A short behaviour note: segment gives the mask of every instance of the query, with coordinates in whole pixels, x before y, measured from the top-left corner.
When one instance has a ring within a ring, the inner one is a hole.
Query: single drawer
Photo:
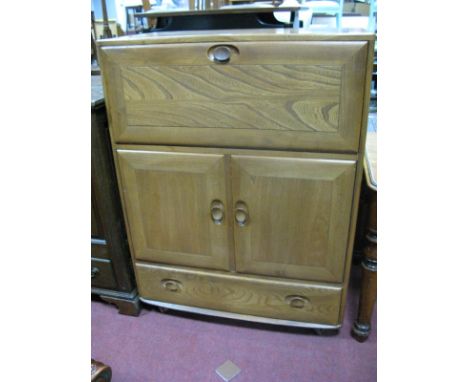
[[[338,324],[342,289],[341,287],[322,284],[253,276],[239,275],[214,271],[191,270],[187,268],[172,267],[136,262],[136,273],[141,297],[153,300],[243,314],[279,319],[335,325]]]
[[[111,258],[109,252],[108,247],[106,241],[102,239],[92,238],[91,241],[91,257],[94,258],[102,258],[109,259]]]
[[[101,47],[101,53],[107,100],[112,120],[113,138],[118,143],[140,143],[206,145],[238,147],[289,148],[357,152],[363,112],[368,46],[368,41],[307,41],[271,42],[194,43],[117,46]]]
[[[114,275],[111,260],[107,259],[101,259],[91,258],[91,283],[92,287],[103,288],[116,288],[117,284]]]

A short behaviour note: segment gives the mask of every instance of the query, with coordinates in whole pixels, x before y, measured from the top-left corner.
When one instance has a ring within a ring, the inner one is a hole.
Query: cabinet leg
[[[100,298],[104,300],[117,306],[120,314],[128,315],[133,316],[139,316],[141,308],[140,303],[138,296],[131,299],[126,299],[115,297],[100,295]]]
[[[368,243],[364,250],[364,256],[361,264],[362,272],[361,288],[359,306],[358,316],[353,325],[351,334],[357,341],[362,342],[366,341],[370,333],[371,327],[371,320],[377,295],[377,194],[373,193],[370,205],[370,212],[368,228],[368,232],[366,238]]]

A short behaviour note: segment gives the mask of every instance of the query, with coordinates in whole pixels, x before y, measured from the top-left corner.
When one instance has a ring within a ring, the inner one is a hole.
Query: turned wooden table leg
[[[369,213],[369,219],[366,238],[368,243],[364,250],[364,256],[361,264],[362,268],[362,277],[358,316],[352,328],[352,334],[354,338],[360,342],[364,342],[369,336],[371,328],[371,320],[377,295],[377,193],[372,191]]]

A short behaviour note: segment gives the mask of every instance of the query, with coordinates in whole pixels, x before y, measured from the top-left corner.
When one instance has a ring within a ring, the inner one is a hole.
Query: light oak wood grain
[[[226,182],[223,155],[155,152],[145,152],[118,150],[118,158],[121,174],[123,196],[133,240],[134,258],[166,263],[197,266],[218,269],[229,269],[229,257],[228,224],[226,219],[220,224],[214,224],[211,218],[211,203],[217,199],[228,209],[226,194]]]
[[[220,146],[229,140],[230,146],[245,147],[269,147],[307,149],[330,149],[338,151],[357,151],[361,123],[362,85],[365,72],[366,42],[337,42],[250,43],[244,42],[233,43],[228,46],[232,53],[229,64],[219,64],[210,60],[210,52],[217,44],[173,44],[146,46],[104,47],[102,53],[102,65],[108,67],[108,82],[112,83],[112,99],[113,133],[117,142],[214,145]]]
[[[353,195],[352,191],[355,173],[355,161],[244,156],[234,155],[232,161],[233,205],[240,201],[247,205],[249,220],[245,226],[235,225],[236,269],[240,272],[292,278],[338,282],[342,282]]]
[[[362,179],[364,171],[363,169],[365,146],[367,131],[369,110],[372,75],[374,56],[374,41],[370,40],[367,46],[367,62],[364,64],[366,68],[366,74],[364,87],[365,91],[363,98],[363,106],[361,111],[362,115],[362,122],[360,127],[361,131],[356,174],[354,185],[354,197],[351,214],[350,239],[347,248],[345,269],[344,273],[343,292],[341,299],[340,317],[340,321],[342,321],[344,317],[346,305],[346,297],[349,285],[350,271],[353,255],[354,239],[356,230],[359,201],[359,196],[361,191]]]
[[[339,95],[341,80],[341,65],[318,65],[314,66],[279,64],[277,65],[217,65],[205,66],[183,65],[134,67],[130,66],[122,68],[122,76],[124,80],[124,94],[127,101],[141,101],[150,99],[159,100],[172,100],[177,99],[189,101],[194,99],[207,100],[217,100],[250,97],[254,94],[260,97],[284,97],[290,95],[316,95],[320,96],[329,92],[330,97]]]
[[[345,34],[321,34],[280,30],[250,31],[233,31],[157,33],[99,42],[113,145],[117,159],[123,151],[137,151],[142,154],[157,152],[218,157],[223,169],[212,173],[225,179],[226,232],[222,265],[218,268],[215,251],[209,254],[208,265],[201,265],[196,253],[183,253],[174,264],[186,264],[187,282],[180,274],[182,285],[190,284],[190,297],[163,288],[166,293],[173,293],[171,299],[158,291],[162,285],[178,290],[178,284],[156,283],[153,272],[137,277],[139,289],[145,291],[145,298],[180,304],[290,320],[275,296],[271,305],[270,289],[276,292],[277,282],[286,288],[298,284],[340,288],[340,294],[326,302],[333,306],[333,320],[322,321],[320,317],[291,318],[310,322],[340,324],[343,318],[353,243],[358,199],[362,174],[373,51],[373,35],[357,33]],[[181,267],[150,256],[141,261],[137,250],[143,230],[133,223],[144,215],[126,200],[127,185],[135,182],[126,172],[141,171],[127,168],[118,159],[117,167],[133,258],[136,266],[163,267],[168,274]],[[261,219],[253,241],[244,238],[248,248],[255,248],[247,262],[264,269],[264,276],[239,273],[247,251],[240,251],[236,231],[258,224],[257,212],[252,213],[250,200],[238,204],[239,189],[237,183],[242,184],[243,196],[262,191],[267,197],[254,197],[254,210],[271,219]],[[320,172],[299,165],[293,170],[280,163],[305,163],[313,160],[353,163],[333,180],[323,178]],[[330,201],[329,183],[342,190],[341,194],[350,199],[348,216],[335,224],[328,218],[342,208]],[[229,63],[221,65],[210,60],[209,48],[223,44],[235,47]],[[342,250],[339,254],[325,245],[325,228],[327,224]],[[236,161],[239,157],[244,160],[260,157],[262,164],[242,164],[255,174],[248,174]],[[247,301],[232,299],[223,307],[224,296],[238,291],[245,293]],[[241,215],[247,213],[249,222],[241,228],[236,225],[236,205]],[[275,213],[265,206],[278,196],[281,201]],[[306,307],[310,300],[288,300],[282,293],[281,300]],[[200,285],[214,286],[214,290],[197,296]],[[298,113],[291,113],[294,104],[299,105],[301,100],[306,101]],[[283,231],[286,237],[297,235],[298,240],[277,240]],[[154,201],[148,198],[143,207],[155,210]],[[262,287],[245,282],[252,277],[262,282]],[[221,285],[210,278],[218,273],[222,276]],[[327,256],[308,256],[307,247],[316,255],[329,251]],[[303,231],[312,232],[318,239],[308,239]],[[202,270],[201,268],[228,270],[234,273]],[[293,218],[284,219],[290,213],[303,223],[298,225]],[[322,284],[316,280],[337,280],[332,284]],[[176,178],[177,169],[173,167],[167,172]],[[210,213],[206,211],[205,219],[212,223]],[[295,254],[282,257],[282,250]],[[229,277],[229,287],[224,283],[225,277]],[[188,170],[189,177],[199,177]],[[139,184],[141,190],[152,189]],[[209,170],[202,177],[210,178]],[[181,181],[186,189],[189,182]],[[176,109],[188,111],[179,114]],[[156,185],[154,177],[149,183]]]
[[[326,324],[337,324],[339,309],[339,300],[341,296],[341,287],[317,283],[309,283],[256,276],[248,276],[219,272],[150,264],[136,261],[136,273],[141,285],[139,292],[143,298],[179,304],[212,309],[235,313],[283,319]]]

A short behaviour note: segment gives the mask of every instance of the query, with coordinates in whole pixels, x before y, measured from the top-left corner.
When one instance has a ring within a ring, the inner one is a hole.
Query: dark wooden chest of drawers
[[[120,313],[138,315],[139,311],[139,301],[133,272],[119,197],[112,154],[108,132],[108,125],[100,77],[92,76],[91,129],[92,166],[91,173],[91,276],[92,293],[99,295],[101,298],[118,306]]]

